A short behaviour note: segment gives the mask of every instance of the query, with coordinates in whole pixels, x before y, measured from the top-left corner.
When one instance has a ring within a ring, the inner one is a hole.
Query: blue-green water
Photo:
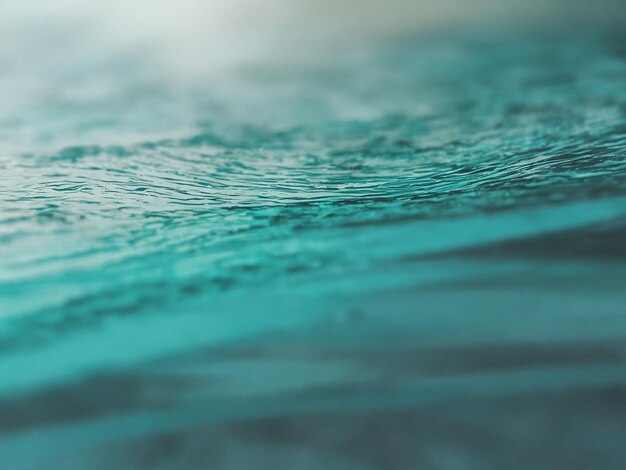
[[[492,39],[476,35],[462,38],[408,37],[307,67],[263,67],[242,69],[223,86],[196,86],[182,93],[117,64],[95,72],[116,80],[116,94],[49,100],[4,119],[0,174],[0,458],[4,469],[219,468],[623,468],[626,462],[626,84],[624,36]]]

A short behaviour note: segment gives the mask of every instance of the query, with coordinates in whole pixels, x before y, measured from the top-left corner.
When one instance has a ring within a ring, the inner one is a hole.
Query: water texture
[[[626,463],[626,62],[623,36],[529,37],[509,41],[476,35],[470,38],[404,37],[344,58],[308,66],[242,68],[228,83],[197,85],[180,94],[158,80],[111,63],[97,73],[116,82],[115,93],[46,101],[42,106],[20,109],[2,122],[4,140],[0,157],[0,453],[6,469],[217,468],[623,468]]]

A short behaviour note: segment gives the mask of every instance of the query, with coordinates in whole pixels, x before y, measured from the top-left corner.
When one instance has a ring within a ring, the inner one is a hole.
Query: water
[[[0,171],[0,454],[6,468],[450,468],[621,468],[625,462],[626,294],[626,58],[621,35],[503,38],[477,34],[465,36],[410,35],[359,49],[358,53],[309,65],[243,67],[226,80],[177,88],[157,76],[147,81],[141,63],[115,62],[96,70],[103,83],[86,81],[75,71],[57,73],[55,83],[78,76],[74,96],[45,98],[36,105],[15,107],[4,120]]]

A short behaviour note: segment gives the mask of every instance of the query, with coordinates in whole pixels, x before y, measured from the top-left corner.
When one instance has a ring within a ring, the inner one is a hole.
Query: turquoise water
[[[626,462],[626,263],[626,59],[623,36],[494,39],[477,34],[469,37],[407,36],[312,66],[244,68],[224,82],[176,90],[121,63],[96,71],[115,83],[115,92],[51,100],[19,110],[1,123],[5,140],[0,157],[0,450],[4,468],[110,469],[115,468],[622,468]]]

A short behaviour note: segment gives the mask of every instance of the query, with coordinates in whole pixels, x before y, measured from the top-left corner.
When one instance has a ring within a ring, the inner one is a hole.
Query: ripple
[[[289,428],[301,413],[315,430],[319,412],[330,414],[335,422],[347,413],[380,414],[393,431],[392,410],[406,411],[417,420],[441,391],[443,401],[461,399],[456,386],[473,391],[472,400],[484,407],[491,396],[512,419],[521,420],[515,402],[534,413],[554,404],[542,384],[576,404],[591,396],[597,417],[611,407],[601,397],[622,395],[624,354],[624,222],[626,214],[626,61],[602,38],[533,39],[497,45],[487,38],[460,41],[420,38],[396,40],[344,63],[329,63],[314,71],[293,70],[282,86],[270,87],[257,77],[238,78],[237,94],[202,86],[175,106],[167,90],[147,89],[158,110],[183,107],[181,126],[149,134],[141,129],[159,129],[159,117],[141,109],[145,122],[135,128],[123,98],[107,104],[95,122],[79,119],[64,108],[45,109],[29,118],[34,135],[50,133],[25,150],[0,156],[0,375],[4,380],[0,410],[0,431],[10,434],[41,425],[65,427],[74,439],[83,421],[103,449],[104,436],[124,428],[124,415],[143,453],[152,453],[161,433],[171,432],[191,443],[189,428],[207,425],[194,415],[231,422],[226,426],[244,440],[238,419],[249,432],[273,425],[270,417],[281,411]],[[160,415],[170,413],[152,433],[142,426],[142,413]],[[221,358],[220,347],[244,355],[251,343],[263,358]],[[189,373],[152,375],[151,368],[167,369],[167,360]],[[495,430],[505,426],[482,415],[466,418]],[[270,348],[293,342],[286,354],[297,364],[288,364]],[[198,365],[190,355],[209,349],[209,359]],[[227,404],[218,419],[208,411],[215,402]],[[119,126],[138,136],[134,141],[119,137]],[[335,446],[350,458],[349,444],[320,443]],[[134,453],[118,442],[122,461]],[[113,387],[111,397],[98,394],[101,386]],[[64,407],[70,401],[82,407],[76,410]]]

